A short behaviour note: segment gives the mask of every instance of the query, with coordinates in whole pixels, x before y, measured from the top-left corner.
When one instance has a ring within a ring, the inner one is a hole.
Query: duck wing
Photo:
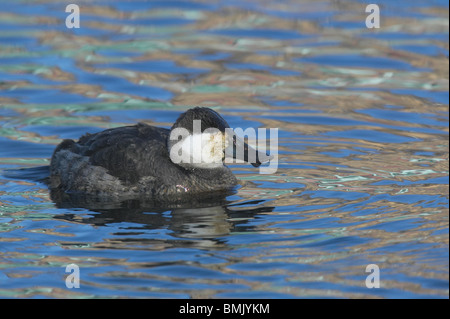
[[[141,123],[133,126],[129,126],[110,129],[94,134],[89,134],[82,136],[78,142],[74,144],[76,153],[89,157],[89,162],[93,165],[102,167],[108,170],[109,174],[118,178],[127,185],[133,184],[139,181],[142,176],[157,176],[157,171],[160,166],[162,161],[170,160],[166,144],[167,139],[170,133],[169,129],[155,127]]]

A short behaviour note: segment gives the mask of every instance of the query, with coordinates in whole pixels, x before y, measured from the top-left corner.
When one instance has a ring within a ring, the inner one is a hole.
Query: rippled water
[[[365,3],[354,1],[131,1],[77,1],[81,9],[81,29],[66,29],[65,1],[36,0],[10,2],[0,14],[0,297],[56,298],[127,297],[198,298],[287,298],[310,297],[380,298],[449,298],[448,165],[448,77],[448,3],[443,1],[380,2],[381,29],[365,28]],[[249,165],[237,164],[230,167],[243,183],[234,195],[227,197],[225,202],[191,207],[144,208],[132,203],[95,207],[80,203],[64,204],[52,202],[46,185],[35,180],[46,176],[39,167],[48,165],[54,147],[64,138],[78,138],[82,134],[142,121],[168,128],[181,112],[193,105],[208,106],[218,110],[233,128],[278,128],[279,160],[277,173],[263,175]],[[80,288],[67,289],[65,266],[74,263],[80,267]],[[377,264],[380,272],[380,288],[366,288],[366,265]]]

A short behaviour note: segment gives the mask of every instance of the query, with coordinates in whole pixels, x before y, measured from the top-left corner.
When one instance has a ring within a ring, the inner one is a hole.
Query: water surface
[[[357,1],[169,1],[78,1],[82,11],[80,29],[66,29],[65,2],[45,1],[14,1],[1,9],[0,26],[0,298],[305,298],[448,298],[448,192],[449,188],[448,167],[448,2],[441,1],[381,2],[381,29],[365,28],[365,3]],[[51,194],[44,183],[35,180],[43,177],[54,147],[64,138],[76,139],[81,135],[140,121],[168,128],[183,110],[195,105],[211,107],[220,112],[233,128],[278,128],[279,163],[275,174],[263,175],[249,165],[235,164],[230,166],[242,183],[235,193],[217,202],[206,201],[186,206],[150,207],[132,201],[124,203],[61,202]],[[74,263],[81,268],[80,288],[67,289],[65,266]],[[380,268],[381,287],[369,289],[365,285],[368,264],[375,264]]]

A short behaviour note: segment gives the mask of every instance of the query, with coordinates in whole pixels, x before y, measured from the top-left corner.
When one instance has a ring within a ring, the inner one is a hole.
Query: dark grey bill
[[[226,149],[225,147],[225,155],[233,158],[242,160],[251,164],[255,167],[259,167],[262,163],[270,161],[274,157],[263,152],[258,151],[254,148],[250,146],[243,140],[235,135],[232,136],[232,141]],[[231,137],[228,138],[231,140]]]

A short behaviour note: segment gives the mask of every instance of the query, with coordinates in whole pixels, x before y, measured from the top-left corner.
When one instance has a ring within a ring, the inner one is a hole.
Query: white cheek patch
[[[199,133],[198,135],[190,135],[188,136],[183,140],[181,148],[183,163],[201,163],[202,145],[202,137]]]
[[[224,152],[223,138],[223,134],[219,132],[215,134],[206,134],[206,142],[202,150],[202,159],[204,163],[222,163],[223,156]]]
[[[193,164],[193,166],[206,168],[209,167],[213,167],[222,166],[224,147],[223,143],[224,143],[223,135],[220,131],[216,133],[206,133],[190,135],[185,138],[181,143],[181,162]]]

